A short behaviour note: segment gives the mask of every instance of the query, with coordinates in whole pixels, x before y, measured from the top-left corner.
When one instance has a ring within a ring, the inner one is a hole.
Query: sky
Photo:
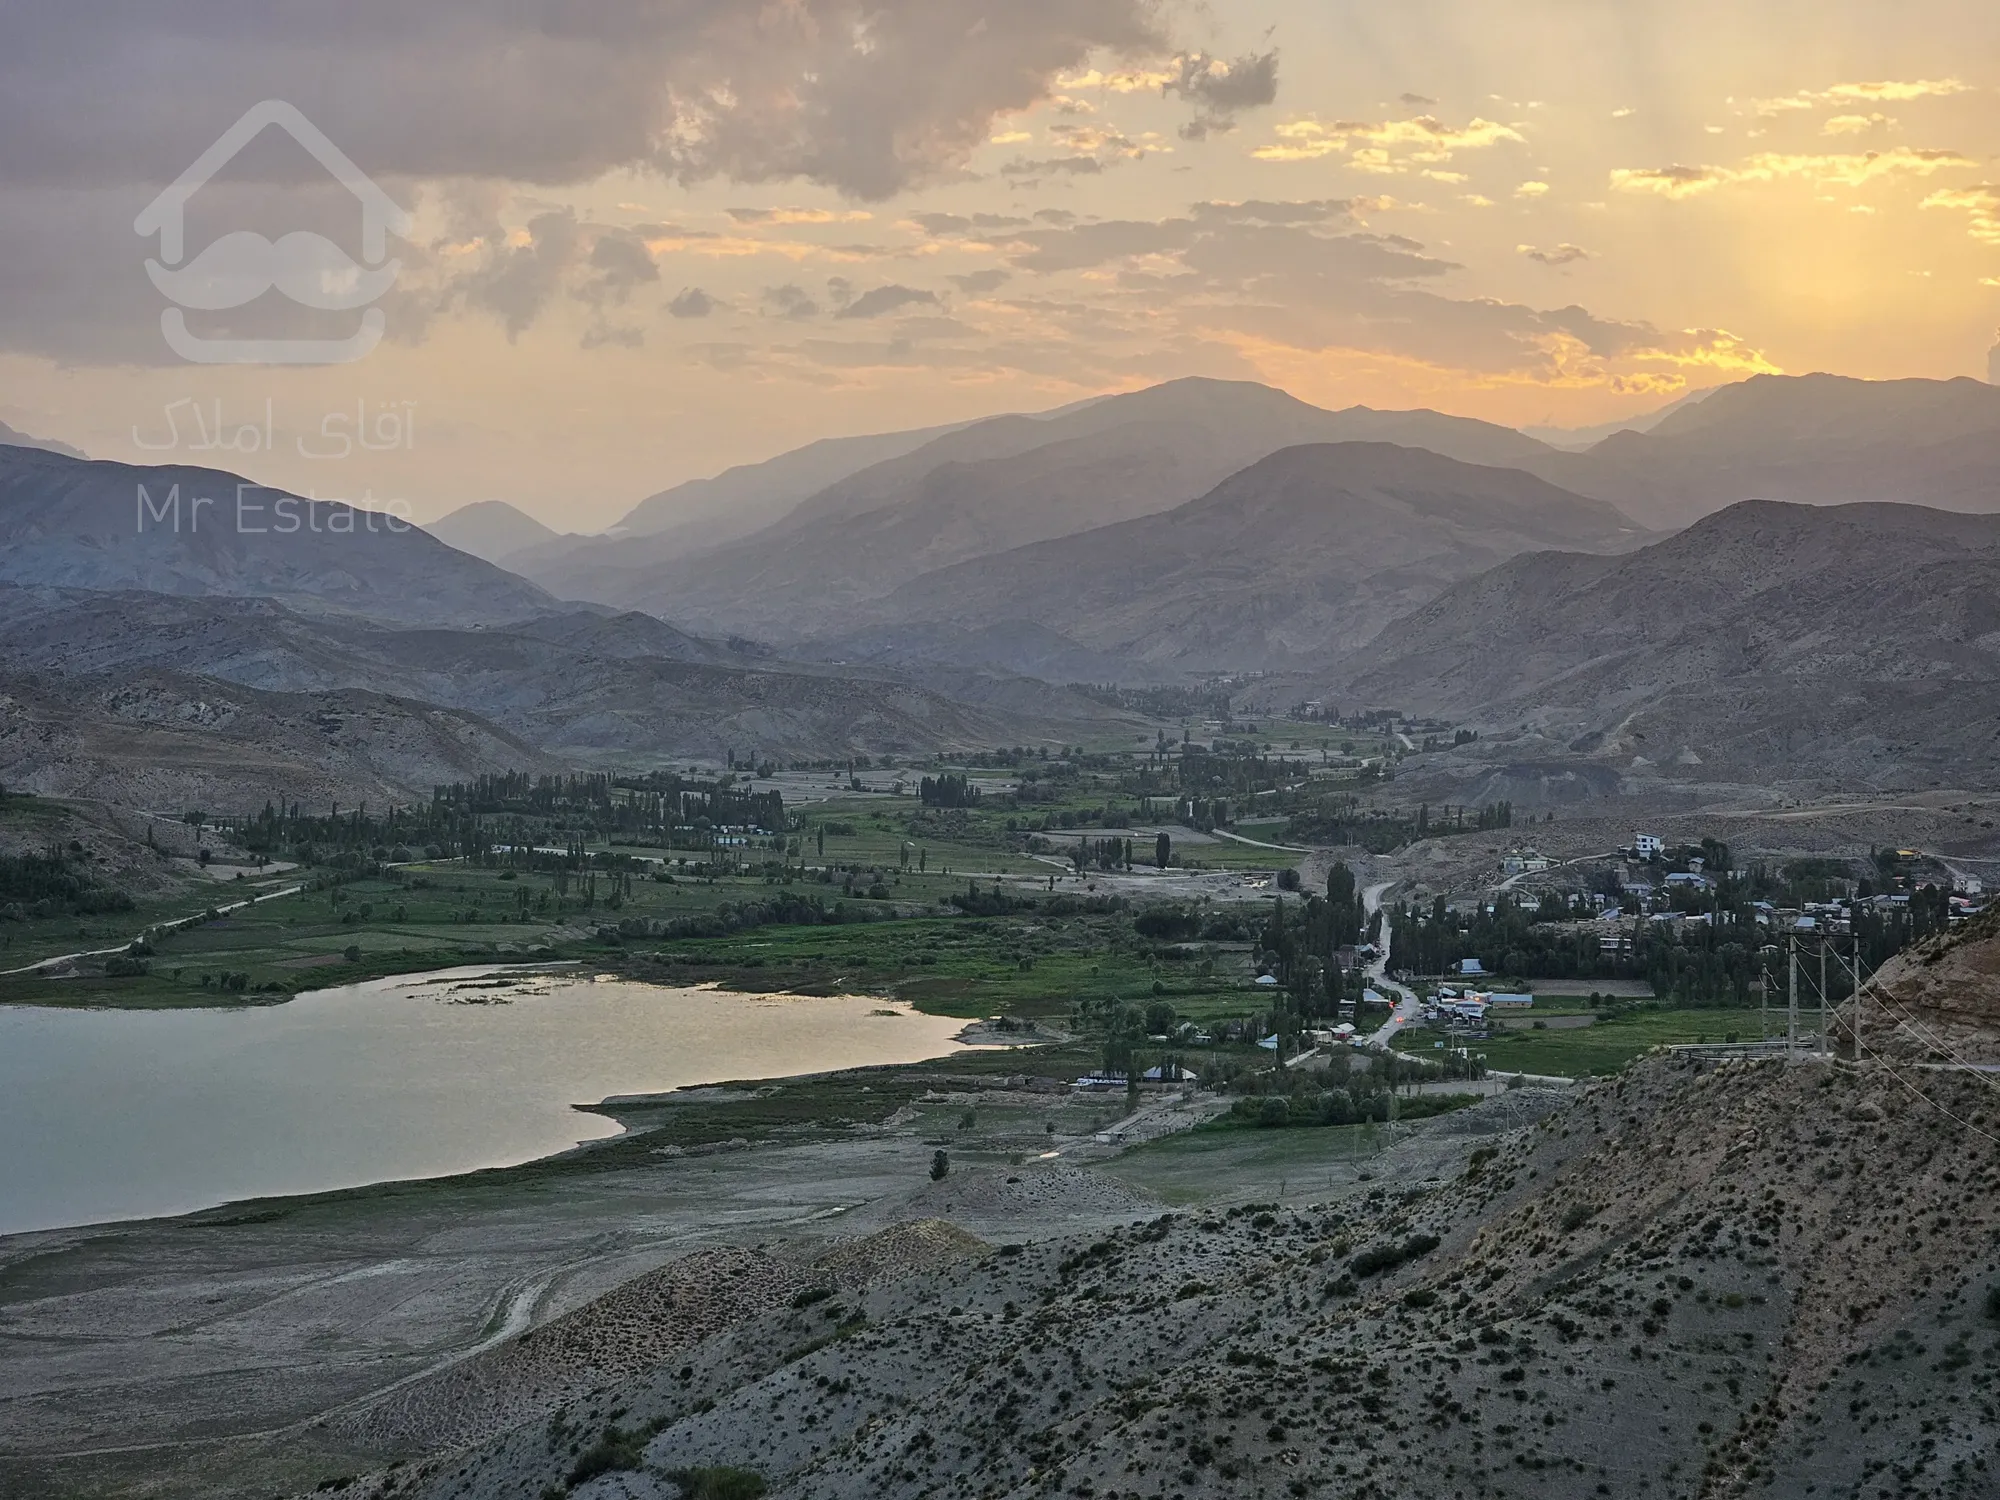
[[[0,16],[0,421],[109,459],[205,463],[307,493],[437,516],[471,500],[504,499],[562,531],[601,529],[653,491],[821,438],[1049,407],[1188,374],[1263,381],[1325,406],[1426,407],[1517,425],[1588,427],[1760,372],[1983,378],[2000,318],[2000,10],[1971,0],[1675,0],[1233,0],[1227,7],[1141,0],[360,0],[330,8],[235,0],[68,0]],[[308,146],[273,125],[189,191],[178,249],[141,215],[246,112],[265,99],[288,104],[367,179],[395,222],[373,253],[361,199]],[[204,362],[249,340],[335,346],[377,319],[380,342],[343,364]]]

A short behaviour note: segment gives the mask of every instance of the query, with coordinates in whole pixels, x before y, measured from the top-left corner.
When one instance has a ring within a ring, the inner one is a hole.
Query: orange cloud
[[[1456,151],[1488,148],[1504,141],[1525,144],[1525,138],[1511,126],[1477,117],[1461,127],[1448,126],[1428,114],[1409,119],[1380,122],[1341,121],[1323,122],[1311,116],[1277,125],[1274,132],[1278,139],[1251,152],[1254,159],[1278,162],[1308,161],[1351,152],[1351,163],[1369,171],[1390,172],[1404,170],[1403,161],[1425,165],[1448,163]]]
[[[1988,244],[2000,245],[2000,184],[1984,183],[1968,188],[1939,190],[1926,197],[1921,206],[1926,209],[1939,208],[1960,210],[1970,214],[1969,231],[1974,238]]]

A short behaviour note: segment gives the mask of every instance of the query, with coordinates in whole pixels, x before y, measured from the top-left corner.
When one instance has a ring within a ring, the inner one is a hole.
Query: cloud
[[[482,266],[456,283],[456,289],[469,305],[500,317],[510,341],[518,338],[557,294],[576,259],[582,237],[573,211],[562,210],[538,213],[510,243],[492,253]]]
[[[1956,78],[1936,80],[1888,81],[1835,84],[1823,94],[1822,98],[1898,102],[1930,97],[1946,97],[1971,91],[1972,86]]]
[[[370,172],[400,178],[491,177],[542,184],[586,182],[620,167],[645,167],[684,182],[809,180],[873,200],[957,173],[999,120],[1050,97],[1056,77],[1101,54],[1134,59],[1165,54],[1169,43],[1148,0],[805,0],[748,9],[737,0],[603,0],[584,6],[565,0],[430,0],[418,10],[391,0],[355,0],[333,12],[196,0],[172,6],[135,6],[120,0],[66,0],[65,5],[16,8],[0,63],[0,183],[165,183],[231,120],[249,78],[261,95],[290,99]]]
[[[625,301],[635,287],[659,281],[660,273],[642,237],[632,230],[596,230],[586,264],[594,274],[578,295],[594,305]]]
[[[1876,111],[1868,115],[1848,114],[1830,117],[1821,125],[1821,134],[1831,136],[1865,134],[1874,130],[1893,127],[1896,121]]]
[[[2000,246],[2000,183],[1983,183],[1967,188],[1938,190],[1927,196],[1920,205],[1926,209],[1938,208],[1962,211],[1969,215],[1968,229],[1972,237],[1986,244]]]
[[[731,208],[726,211],[735,222],[750,225],[815,225],[871,221],[874,215],[864,210],[837,211],[820,208]]]
[[[1577,261],[1591,258],[1591,252],[1579,246],[1565,242],[1547,250],[1526,244],[1517,246],[1517,252],[1529,259],[1546,266],[1559,267]]]
[[[1535,198],[1547,195],[1551,190],[1551,186],[1548,182],[1539,180],[1522,181],[1514,190],[1515,196],[1525,198]]]
[[[1502,142],[1525,143],[1525,138],[1511,126],[1477,117],[1461,127],[1448,126],[1428,114],[1407,119],[1378,122],[1343,120],[1324,122],[1310,116],[1275,126],[1277,140],[1252,150],[1254,159],[1277,162],[1307,161],[1348,153],[1351,164],[1370,171],[1391,172],[1408,170],[1408,164],[1443,165],[1459,151],[1490,148]]]
[[[1738,180],[1758,180],[1777,177],[1801,177],[1822,185],[1859,186],[1880,178],[1902,175],[1928,176],[1937,171],[1952,168],[1972,168],[1978,165],[1974,160],[1954,150],[1898,147],[1885,151],[1873,151],[1857,154],[1802,154],[1764,153],[1751,157],[1736,174]]]
[[[1000,169],[1001,176],[1024,179],[1037,179],[1052,175],[1098,175],[1104,170],[1103,163],[1093,156],[1071,156],[1034,160],[1017,158],[1003,165]]]
[[[1898,147],[1889,150],[1850,154],[1782,153],[1769,152],[1754,154],[1737,167],[1676,165],[1647,169],[1614,169],[1610,175],[1611,186],[1618,191],[1658,194],[1676,200],[1706,193],[1726,184],[1764,183],[1787,179],[1803,179],[1821,187],[1860,187],[1881,179],[1903,176],[1927,177],[1940,170],[1976,167],[1977,162],[1953,150]]]
[[[1438,100],[1415,92],[1404,92],[1399,97],[1399,102],[1408,107],[1419,108],[1435,106]]]
[[[1675,164],[1661,168],[1633,169],[1614,169],[1610,175],[1611,186],[1616,190],[1628,192],[1648,192],[1674,199],[1681,199],[1710,191],[1734,177],[1725,168]]]
[[[1823,90],[1801,90],[1794,94],[1751,100],[1751,110],[1761,118],[1772,119],[1789,112],[1808,111],[1821,106],[1860,103],[1907,102],[1928,98],[1948,97],[1972,91],[1972,86],[1956,78],[1837,83]]]
[[[677,294],[668,304],[668,310],[671,316],[677,319],[702,319],[710,316],[720,304],[715,298],[699,287],[690,287]]]
[[[836,316],[841,319],[863,319],[879,317],[913,305],[939,306],[939,299],[933,292],[897,284],[890,284],[871,289],[843,307]]]
[[[1238,223],[1301,224],[1321,224],[1352,221],[1359,203],[1352,199],[1317,199],[1289,201],[1248,200],[1240,202],[1203,202],[1192,205],[1191,214],[1196,220]]]
[[[804,321],[819,317],[820,309],[818,303],[800,285],[788,283],[780,286],[766,288],[761,295],[761,303],[767,315],[790,321]]]
[[[962,292],[974,296],[982,296],[995,290],[1012,279],[1012,273],[1002,268],[994,267],[970,273],[950,276],[946,278]]]
[[[1164,83],[1163,88],[1199,106],[1199,113],[1180,128],[1183,139],[1197,140],[1233,129],[1238,113],[1270,105],[1276,100],[1278,54],[1274,50],[1223,61],[1203,52],[1184,53],[1175,60],[1178,72]]]

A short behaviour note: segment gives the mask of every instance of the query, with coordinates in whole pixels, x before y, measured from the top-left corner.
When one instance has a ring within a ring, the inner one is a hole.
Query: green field
[[[801,988],[895,995],[933,1013],[972,1018],[1001,1013],[1063,1020],[1078,1002],[1167,1000],[1187,1020],[1246,1014],[1260,1004],[1240,955],[1223,954],[1207,976],[1199,961],[1155,959],[1150,945],[1134,940],[1127,916],[1112,911],[1026,911],[971,917],[941,903],[967,887],[957,876],[886,874],[883,900],[804,876],[634,877],[613,895],[608,875],[587,892],[578,880],[448,862],[284,896],[153,940],[149,975],[129,978],[0,978],[0,1003],[161,1006],[273,1003],[296,991],[463,963],[569,957],[675,982],[721,982],[758,989]],[[750,927],[720,936],[600,938],[601,927],[708,915],[785,895],[806,896],[868,920]],[[133,936],[153,915],[142,911],[96,922],[93,946],[109,946]],[[84,946],[55,933],[56,952]]]
[[[1475,1056],[1483,1056],[1491,1070],[1573,1077],[1613,1074],[1655,1046],[1702,1041],[1719,1042],[1733,1034],[1740,1040],[1760,1039],[1759,1013],[1754,1009],[1633,1009],[1585,1028],[1497,1033],[1489,1040],[1466,1044]],[[1419,1056],[1431,1053],[1444,1034],[1414,1027],[1399,1034],[1397,1049]]]

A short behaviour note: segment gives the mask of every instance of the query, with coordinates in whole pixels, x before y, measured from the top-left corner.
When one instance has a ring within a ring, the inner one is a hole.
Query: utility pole
[[[1788,965],[1787,1062],[1795,1062],[1797,1054],[1798,1006],[1798,971],[1797,936],[1794,932],[1788,939]]]
[[[1831,1058],[1831,1042],[1830,1013],[1827,985],[1827,937],[1822,933],[1819,942],[1819,1051],[1827,1058]]]

